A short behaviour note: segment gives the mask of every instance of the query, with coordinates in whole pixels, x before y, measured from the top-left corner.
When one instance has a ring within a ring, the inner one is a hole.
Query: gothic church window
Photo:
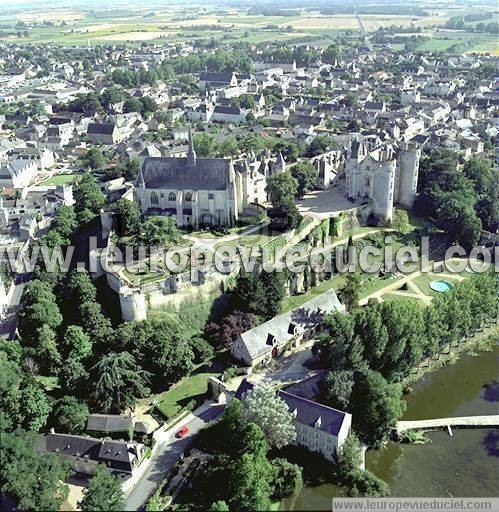
[[[151,204],[158,204],[159,202],[158,195],[154,192],[152,192],[150,196],[150,200]]]

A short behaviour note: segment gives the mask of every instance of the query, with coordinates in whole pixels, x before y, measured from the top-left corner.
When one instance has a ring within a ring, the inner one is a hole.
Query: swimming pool
[[[454,287],[455,286],[451,283],[447,281],[439,280],[433,280],[435,281],[431,281],[429,285],[431,289],[440,293],[443,293],[451,291]]]

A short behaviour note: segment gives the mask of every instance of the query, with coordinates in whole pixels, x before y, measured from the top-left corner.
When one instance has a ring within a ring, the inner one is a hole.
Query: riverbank
[[[366,468],[389,484],[392,496],[462,497],[473,496],[496,496],[496,476],[499,471],[499,459],[496,444],[499,437],[499,429],[461,429],[455,428],[452,437],[445,431],[433,431],[426,434],[431,441],[426,445],[417,445],[389,442],[383,448],[366,452]],[[412,384],[412,390],[403,396],[407,404],[407,410],[402,419],[413,420],[442,417],[496,414],[499,401],[498,366],[499,351],[497,343],[489,342],[489,336],[497,334],[497,325],[461,346],[459,356],[450,363],[442,361],[440,365],[425,369]],[[324,482],[306,483],[299,494],[282,502],[280,510],[331,510],[331,498],[344,495],[344,490],[336,485]]]
[[[454,364],[459,360],[462,355],[468,355],[473,356],[483,352],[488,352],[493,350],[498,346],[499,340],[499,327],[497,323],[477,333],[466,341],[457,346],[451,347],[448,353],[441,353],[437,359],[431,359],[428,365],[420,366],[418,370],[410,375],[402,381],[402,385],[405,391],[429,374],[445,366]]]

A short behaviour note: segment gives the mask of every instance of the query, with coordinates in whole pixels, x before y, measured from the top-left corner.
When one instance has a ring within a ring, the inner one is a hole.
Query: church
[[[267,199],[266,190],[266,180],[269,174],[285,169],[282,157],[274,163],[267,155],[265,163],[256,159],[255,155],[234,161],[228,158],[198,158],[196,154],[191,131],[189,131],[189,149],[186,157],[171,158],[157,157],[145,157],[135,184],[134,197],[144,215],[166,215],[174,217],[178,226],[233,226],[245,210],[256,210],[257,206],[265,203]]]

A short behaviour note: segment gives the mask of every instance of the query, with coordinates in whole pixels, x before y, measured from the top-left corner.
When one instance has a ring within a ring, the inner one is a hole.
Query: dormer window
[[[266,344],[272,346],[273,346],[277,343],[276,342],[275,336],[269,333],[267,339]]]
[[[191,193],[187,193],[185,197],[185,201],[188,202],[192,202],[192,195]]]
[[[314,425],[315,428],[320,428],[321,424],[321,417],[319,416]]]
[[[292,413],[293,418],[296,418],[297,416],[297,408],[296,408],[292,411],[291,415]]]

